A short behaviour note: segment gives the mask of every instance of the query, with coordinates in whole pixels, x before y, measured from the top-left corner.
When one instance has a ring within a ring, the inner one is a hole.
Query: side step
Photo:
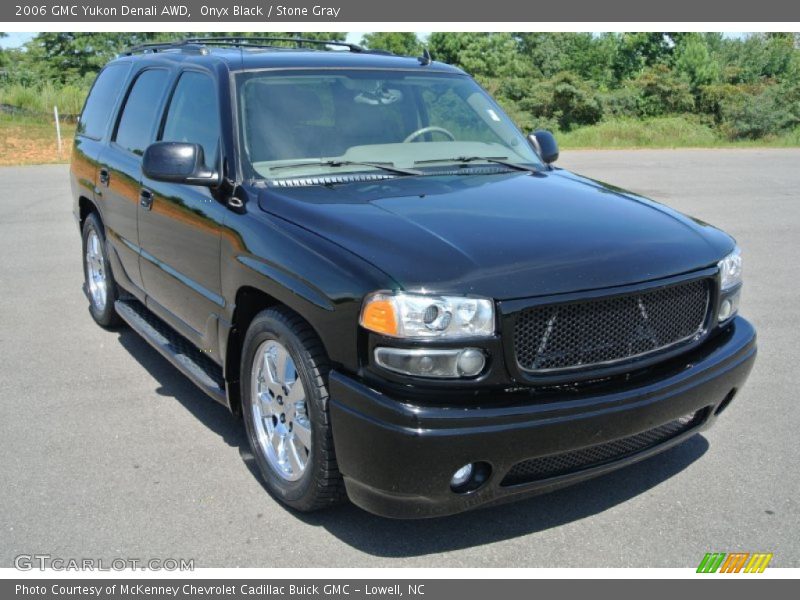
[[[152,313],[138,300],[127,298],[115,301],[116,311],[123,320],[204,392],[222,404],[228,405],[222,368],[206,355],[159,318]]]

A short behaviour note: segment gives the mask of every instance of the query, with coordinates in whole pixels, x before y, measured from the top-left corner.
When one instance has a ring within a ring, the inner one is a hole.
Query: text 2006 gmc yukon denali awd
[[[289,506],[308,512],[345,498],[376,514],[404,518],[444,515],[548,490],[610,471],[660,452],[711,425],[743,386],[756,355],[754,328],[737,314],[742,279],[740,251],[724,232],[642,197],[553,167],[559,150],[549,132],[523,136],[495,102],[462,70],[429,60],[367,51],[343,43],[278,49],[271,39],[216,38],[137,48],[108,64],[97,78],[81,116],[72,159],[73,207],[83,235],[85,289],[93,318],[103,327],[126,321],[209,395],[243,416],[249,442],[269,490]]]

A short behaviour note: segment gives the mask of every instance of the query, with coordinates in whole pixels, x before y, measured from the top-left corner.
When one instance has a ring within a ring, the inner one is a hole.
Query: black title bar
[[[452,23],[463,22],[593,22],[706,22],[711,23],[754,22],[800,22],[800,3],[783,0],[761,0],[756,3],[744,0],[672,0],[668,2],[643,2],[639,0],[571,0],[567,2],[544,2],[513,0],[493,0],[489,3],[453,0],[434,2],[430,0],[404,0],[397,2],[378,2],[374,0],[323,0],[317,3],[300,0],[278,3],[261,1],[199,0],[180,0],[176,2],[157,3],[153,0],[99,0],[84,2],[65,0],[13,0],[0,3],[0,20],[11,23],[78,22],[199,22],[209,23],[238,22],[251,24],[278,22],[418,22]]]

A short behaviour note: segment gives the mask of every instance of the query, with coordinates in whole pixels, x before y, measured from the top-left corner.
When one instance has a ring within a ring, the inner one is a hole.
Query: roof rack
[[[123,51],[120,55],[129,56],[134,54],[155,53],[167,50],[181,50],[190,53],[205,54],[209,51],[201,45],[191,43],[186,40],[175,40],[177,41],[144,43],[134,46]]]
[[[306,45],[327,46],[335,46],[347,48],[351,52],[366,52],[366,49],[356,44],[345,42],[329,40],[320,40],[296,37],[255,37],[233,36],[226,36],[224,37],[203,37],[187,38],[184,42],[209,45],[232,46],[265,47],[269,48],[273,47],[280,48],[284,46],[276,46],[274,42],[292,43],[296,44],[298,48],[302,48]]]
[[[156,53],[169,50],[178,50],[200,54],[208,54],[208,46],[260,48],[272,48],[285,49],[286,46],[277,45],[277,43],[293,43],[298,48],[303,48],[308,45],[322,47],[336,46],[346,48],[351,52],[360,53],[376,53],[387,54],[387,51],[378,50],[372,51],[366,49],[359,45],[346,42],[292,37],[260,37],[227,36],[223,37],[195,37],[172,41],[146,43],[140,44],[123,51],[122,55],[130,55],[142,53]]]

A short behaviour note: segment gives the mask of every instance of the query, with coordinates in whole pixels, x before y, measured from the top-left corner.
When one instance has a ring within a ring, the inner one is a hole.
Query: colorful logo
[[[773,553],[706,553],[696,570],[697,573],[763,573],[773,557]]]

